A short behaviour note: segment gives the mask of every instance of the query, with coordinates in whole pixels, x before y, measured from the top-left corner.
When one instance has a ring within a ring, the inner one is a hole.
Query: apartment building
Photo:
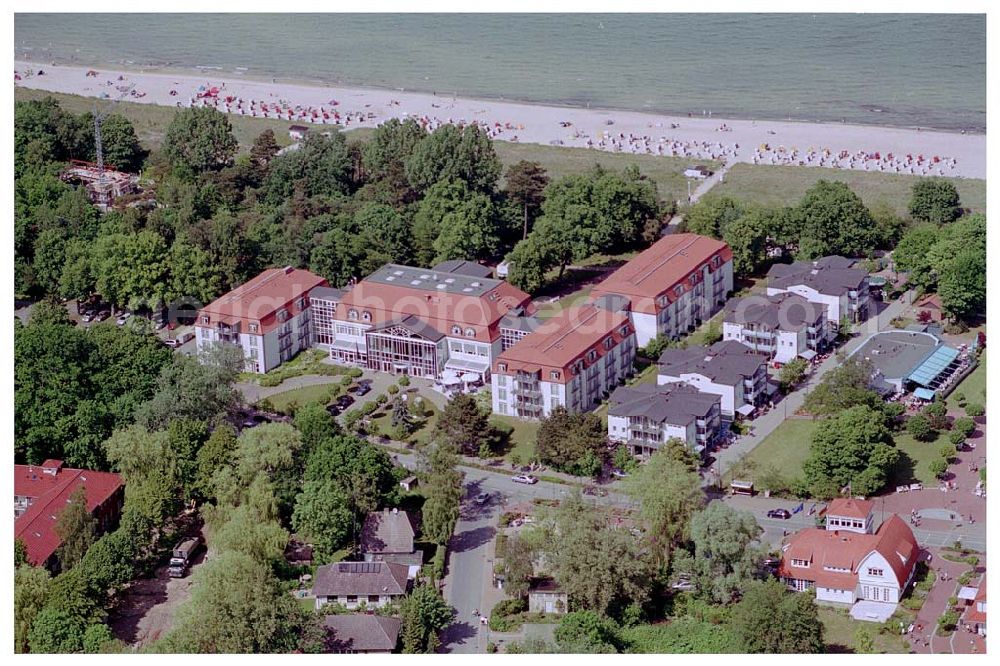
[[[14,465],[14,490],[15,538],[24,543],[29,563],[56,571],[60,568],[57,552],[62,542],[55,530],[57,519],[75,493],[82,488],[84,492],[88,510],[95,519],[98,534],[111,530],[117,525],[124,502],[124,482],[118,474],[79,469],[65,468],[62,460],[47,460],[39,465]]]
[[[723,328],[723,340],[732,340],[743,344],[758,352],[765,354],[774,362],[784,364],[798,357],[809,360],[827,348],[833,341],[835,334],[828,324],[826,304],[811,302],[796,294],[787,292],[768,296],[756,295],[730,302],[725,309]]]
[[[739,342],[723,340],[709,347],[697,346],[680,349],[666,349],[658,360],[658,374],[657,383],[661,385],[682,382],[690,385],[703,392],[721,396],[721,413],[724,419],[731,420],[738,416],[750,416],[777,388],[768,381],[766,366],[768,357]]]
[[[478,374],[487,380],[493,360],[502,352],[505,331],[509,331],[508,337],[520,337],[520,328],[532,325],[519,320],[532,314],[529,295],[506,282],[481,276],[483,267],[469,262],[445,262],[431,269],[388,264],[343,292],[332,311],[333,342],[329,346],[331,358],[338,363],[364,367],[383,372],[435,378],[446,370]]]
[[[246,360],[246,368],[248,372],[266,373],[312,345],[310,295],[315,288],[329,286],[325,279],[305,270],[289,267],[267,270],[199,310],[195,323],[197,347],[200,352],[219,342],[235,344],[243,350]]]
[[[619,387],[612,393],[608,419],[608,435],[610,440],[626,444],[633,455],[646,458],[660,449],[669,439],[676,438],[682,440],[692,449],[700,453],[718,436],[721,423],[721,397],[715,394],[703,393],[692,386],[680,383],[659,385],[639,384],[632,387]]]
[[[636,348],[635,333],[627,313],[609,310],[590,304],[563,310],[508,349],[501,352],[494,362],[492,374],[492,408],[494,413],[529,419],[547,417],[555,407],[562,406],[573,412],[587,411],[593,408],[626,377],[632,373]]]
[[[644,346],[659,334],[673,339],[693,329],[717,312],[733,288],[732,252],[725,242],[694,234],[682,233],[665,236],[617,270],[593,289],[591,298],[613,295],[624,299],[635,330],[638,346]]]
[[[785,293],[796,293],[811,302],[827,306],[827,319],[836,329],[844,316],[853,323],[863,322],[868,318],[870,306],[869,277],[868,272],[854,267],[855,261],[839,256],[829,256],[810,262],[806,261],[789,264],[776,264],[768,271],[767,296]]]
[[[875,530],[874,502],[869,501],[839,498],[832,501],[825,512],[826,523],[824,528],[806,528],[792,535],[783,547],[777,576],[791,588],[798,591],[815,590],[817,601],[839,603],[853,606],[857,602],[866,601],[863,612],[851,612],[857,620],[882,621],[890,616],[912,582],[915,574],[920,549],[910,527],[894,513]]]

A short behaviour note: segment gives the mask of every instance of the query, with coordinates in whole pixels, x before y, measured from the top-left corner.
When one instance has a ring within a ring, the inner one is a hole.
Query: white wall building
[[[784,364],[799,356],[808,360],[829,347],[835,335],[827,320],[826,305],[811,302],[796,294],[782,293],[770,296],[751,296],[727,303],[723,325],[723,340],[732,340],[743,344],[758,352],[765,354],[774,362]]]
[[[688,384],[668,384],[664,385],[638,384],[632,387],[619,387],[611,395],[608,422],[608,436],[610,440],[626,444],[633,455],[647,457],[661,448],[669,439],[676,438],[682,440],[692,449],[700,453],[718,436],[721,420],[721,398],[717,395],[701,392]]]
[[[736,341],[720,341],[709,347],[693,347],[665,350],[659,359],[657,381],[659,385],[681,382],[688,384],[703,392],[721,396],[721,413],[724,418],[731,420],[737,416],[750,416],[756,408],[769,398],[775,387],[768,382],[766,366],[767,357]]]
[[[838,256],[829,256],[810,262],[796,262],[792,264],[775,264],[768,272],[767,296],[783,293],[794,293],[811,302],[826,306],[828,320],[837,328],[843,316],[853,323],[863,322],[868,318],[871,300],[869,290],[869,277],[866,271],[851,267],[855,262]]]

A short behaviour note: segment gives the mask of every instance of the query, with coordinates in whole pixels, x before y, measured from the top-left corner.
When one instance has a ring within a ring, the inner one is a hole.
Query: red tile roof
[[[69,501],[72,494],[81,486],[85,488],[88,509],[93,513],[124,485],[119,474],[68,468],[61,468],[62,462],[49,460],[41,466],[15,465],[14,494],[32,499],[32,504],[15,522],[15,538],[19,538],[25,543],[29,561],[37,565],[43,565],[60,545],[61,541],[54,529],[56,519]],[[57,474],[47,473],[42,469],[59,469]]]
[[[617,270],[593,289],[592,298],[608,294],[620,294],[629,298],[633,312],[656,313],[660,309],[656,302],[659,296],[666,296],[669,302],[676,301],[674,287],[681,284],[686,292],[693,288],[687,278],[707,263],[710,273],[718,269],[711,266],[712,257],[720,255],[724,264],[732,259],[732,251],[725,242],[690,233],[683,233],[665,236]]]
[[[335,319],[365,325],[377,326],[413,315],[446,336],[465,337],[467,327],[475,331],[474,339],[481,342],[493,342],[499,337],[499,320],[514,308],[530,306],[530,295],[503,281],[479,296],[363,280],[345,293],[335,315]],[[358,319],[351,320],[348,313],[353,309],[358,311]],[[456,325],[461,329],[460,335],[451,331]],[[365,312],[370,314],[369,322],[362,319]]]
[[[592,348],[596,351],[598,359],[607,353],[602,342],[606,337],[611,336],[615,347],[634,332],[627,313],[610,311],[591,305],[567,308],[548,320],[537,329],[500,354],[493,364],[493,373],[512,374],[518,371],[531,372],[542,371],[542,380],[566,384],[572,376],[571,367],[578,359],[583,359]],[[548,373],[553,370],[561,371],[558,379],[552,379]],[[506,364],[506,370],[500,372],[498,364]],[[592,365],[585,362],[585,367]]]
[[[860,500],[852,498],[836,498],[831,500],[825,509],[825,515],[830,516],[839,516],[865,520],[871,513],[874,502],[867,500]]]
[[[312,288],[329,285],[325,279],[306,270],[286,267],[269,269],[205,306],[199,311],[196,326],[213,328],[220,322],[231,326],[241,322],[241,333],[263,335],[280,325],[276,315],[279,310],[286,308],[293,317],[302,311],[295,306],[295,301],[302,296],[307,296]],[[258,332],[251,333],[249,323],[259,323]],[[206,325],[201,318],[206,315],[211,318]]]
[[[780,577],[814,581],[819,586],[837,589],[853,589],[857,583],[857,570],[863,560],[873,552],[878,552],[889,564],[899,585],[904,586],[917,562],[919,549],[911,529],[894,513],[879,529],[876,534],[863,534],[846,531],[830,531],[820,528],[810,528],[802,530],[792,536],[784,549],[778,571]],[[808,561],[809,568],[791,566],[792,559]],[[825,566],[850,570],[845,572],[824,571]]]

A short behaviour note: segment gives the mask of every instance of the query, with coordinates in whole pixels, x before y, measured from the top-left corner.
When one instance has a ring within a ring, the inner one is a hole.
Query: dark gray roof
[[[940,341],[934,336],[927,333],[908,331],[888,331],[872,335],[856,350],[849,356],[853,358],[866,359],[889,380],[905,378],[934,352]]]
[[[343,298],[344,290],[331,287],[315,287],[310,292],[310,298],[315,299],[326,300],[338,302]]]
[[[604,294],[596,298],[591,302],[596,306],[611,312],[629,311],[631,303],[630,299],[623,295],[617,294]]]
[[[401,595],[406,594],[408,575],[408,566],[387,562],[340,562],[318,567],[315,574],[313,592],[316,597],[334,596]]]
[[[362,614],[340,614],[326,616],[322,624],[329,632],[326,644],[329,651],[339,652],[344,651],[391,651],[396,648],[401,627],[401,619],[389,616]]]
[[[643,417],[657,423],[667,422],[672,425],[686,426],[699,418],[705,418],[712,410],[713,406],[721,405],[721,397],[717,395],[702,393],[692,386],[680,383],[672,383],[663,385],[639,384],[632,387],[619,387],[611,394],[610,416]]]
[[[379,512],[371,513],[366,517],[361,534],[361,548],[363,553],[413,553],[414,530],[407,513],[403,511],[385,509]]]
[[[491,278],[493,274],[493,269],[488,266],[469,261],[456,259],[442,262],[433,267],[431,271],[457,274],[475,277]]]
[[[530,333],[537,329],[544,321],[535,316],[515,315],[509,313],[500,318],[499,327],[502,329],[512,329]]]
[[[371,330],[370,332],[377,332],[392,327],[399,326],[403,327],[420,336],[432,341],[437,342],[446,336],[442,333],[416,315],[408,315],[402,318],[389,321]]]
[[[430,291],[481,297],[504,282],[503,281],[485,277],[465,275],[459,273],[391,264],[386,264],[367,277],[365,281]]]
[[[825,319],[827,307],[823,304],[813,303],[794,293],[781,293],[772,296],[754,295],[742,299],[729,301],[725,309],[724,321],[728,323],[745,324],[754,324],[770,330],[798,331]]]
[[[733,385],[745,378],[751,377],[758,371],[759,367],[767,362],[767,356],[755,352],[749,347],[733,340],[717,342],[710,347],[696,346],[683,349],[666,349],[659,358],[659,374],[678,376],[682,374],[703,374],[716,382]]]
[[[547,593],[560,592],[561,589],[557,582],[551,577],[538,577],[529,579],[529,594],[538,592]]]
[[[853,265],[853,261],[836,256],[820,258],[813,262],[796,262],[792,264],[776,264],[768,270],[768,287],[779,289],[786,289],[799,285],[806,285],[820,293],[840,296],[848,291],[858,289],[869,275],[866,271],[848,267]]]

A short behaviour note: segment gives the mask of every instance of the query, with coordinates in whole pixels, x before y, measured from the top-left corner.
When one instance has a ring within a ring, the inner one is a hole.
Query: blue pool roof
[[[907,379],[921,386],[929,387],[938,377],[947,368],[955,361],[959,353],[956,349],[941,345],[911,373]]]

